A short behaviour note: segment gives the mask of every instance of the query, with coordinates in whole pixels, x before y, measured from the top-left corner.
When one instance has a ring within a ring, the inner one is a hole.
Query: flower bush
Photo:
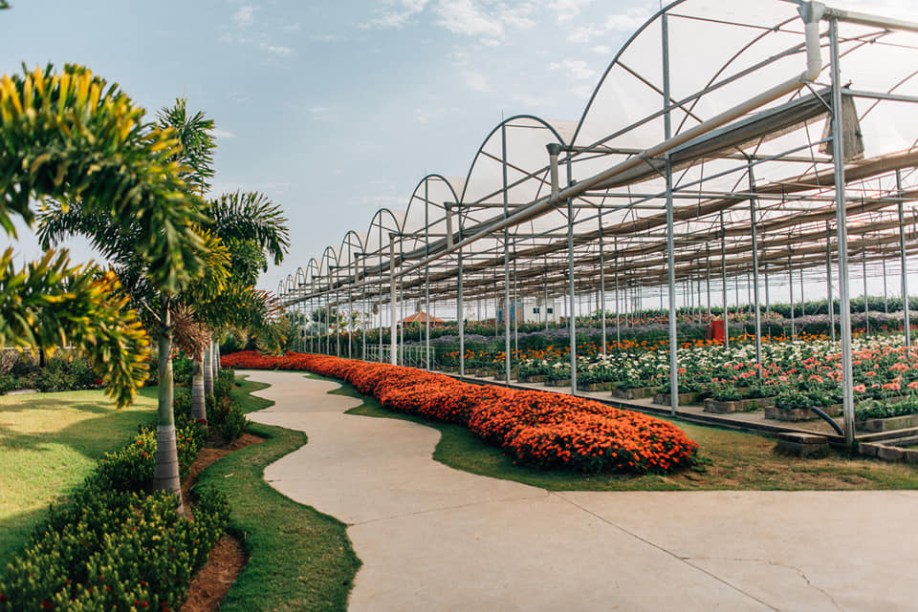
[[[241,352],[222,357],[224,367],[302,370],[344,380],[361,393],[374,397],[387,409],[466,426],[477,436],[502,448],[519,463],[546,468],[566,468],[595,473],[665,473],[693,464],[698,445],[672,424],[640,413],[615,409],[601,403],[571,396],[539,391],[519,391],[490,386],[477,386],[461,382],[447,376],[410,368],[317,355],[290,353],[283,357],[269,357],[253,352]]]

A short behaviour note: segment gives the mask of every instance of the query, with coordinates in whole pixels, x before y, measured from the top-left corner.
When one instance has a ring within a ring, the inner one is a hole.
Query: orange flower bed
[[[519,463],[548,468],[567,468],[590,473],[665,473],[693,464],[698,445],[672,424],[640,413],[616,409],[597,402],[562,394],[538,391],[523,391],[464,383],[448,376],[411,368],[310,354],[290,353],[282,357],[265,356],[253,351],[244,351],[222,357],[224,367],[307,371],[348,382],[360,393],[376,398],[384,408],[466,426],[478,437],[505,450]]]

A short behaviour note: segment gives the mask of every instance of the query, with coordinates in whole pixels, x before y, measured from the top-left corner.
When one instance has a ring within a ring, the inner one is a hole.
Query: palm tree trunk
[[[193,363],[192,394],[192,417],[196,420],[206,422],[207,417],[205,396],[206,374],[206,362],[202,360],[202,356],[199,354],[194,356]],[[207,351],[205,350],[205,356]]]
[[[203,386],[205,395],[212,398],[214,394],[214,382],[213,343],[210,343],[203,352],[203,357],[204,361],[203,366]]]
[[[213,363],[215,376],[222,368],[220,361],[221,356],[220,353],[220,347],[219,343],[214,342],[214,361]]]
[[[172,325],[168,300],[164,299],[161,316],[161,324],[158,342],[158,354],[159,370],[157,444],[154,475],[154,490],[172,491],[176,496],[181,509],[182,503],[173,409],[173,377],[171,353],[172,347]]]

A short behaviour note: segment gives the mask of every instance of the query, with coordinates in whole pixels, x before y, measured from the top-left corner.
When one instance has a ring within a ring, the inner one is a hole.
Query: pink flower
[[[856,392],[862,393],[866,391],[866,385],[863,384],[853,385],[853,391]]]
[[[907,386],[909,389],[918,389],[918,380],[917,380],[909,383]]]

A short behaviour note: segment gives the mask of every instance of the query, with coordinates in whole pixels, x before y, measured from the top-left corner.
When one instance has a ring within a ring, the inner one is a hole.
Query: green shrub
[[[79,491],[65,504],[52,508],[48,520],[35,531],[26,549],[9,563],[5,574],[0,580],[0,610],[48,609],[179,609],[193,575],[204,563],[210,550],[222,534],[228,522],[228,509],[225,499],[214,493],[204,494],[194,509],[194,521],[180,517],[174,495],[162,491],[148,495],[108,489],[91,484]]]
[[[193,360],[187,357],[178,357],[173,360],[173,379],[174,383],[183,385],[190,384],[193,376]]]
[[[94,477],[103,485],[110,488],[124,491],[141,490],[149,490],[153,481],[155,465],[156,443],[156,433],[154,428],[146,427],[126,446],[116,451],[107,453],[100,460]],[[184,474],[190,467],[204,443],[205,434],[203,426],[192,421],[186,421],[175,428],[180,472]]]

